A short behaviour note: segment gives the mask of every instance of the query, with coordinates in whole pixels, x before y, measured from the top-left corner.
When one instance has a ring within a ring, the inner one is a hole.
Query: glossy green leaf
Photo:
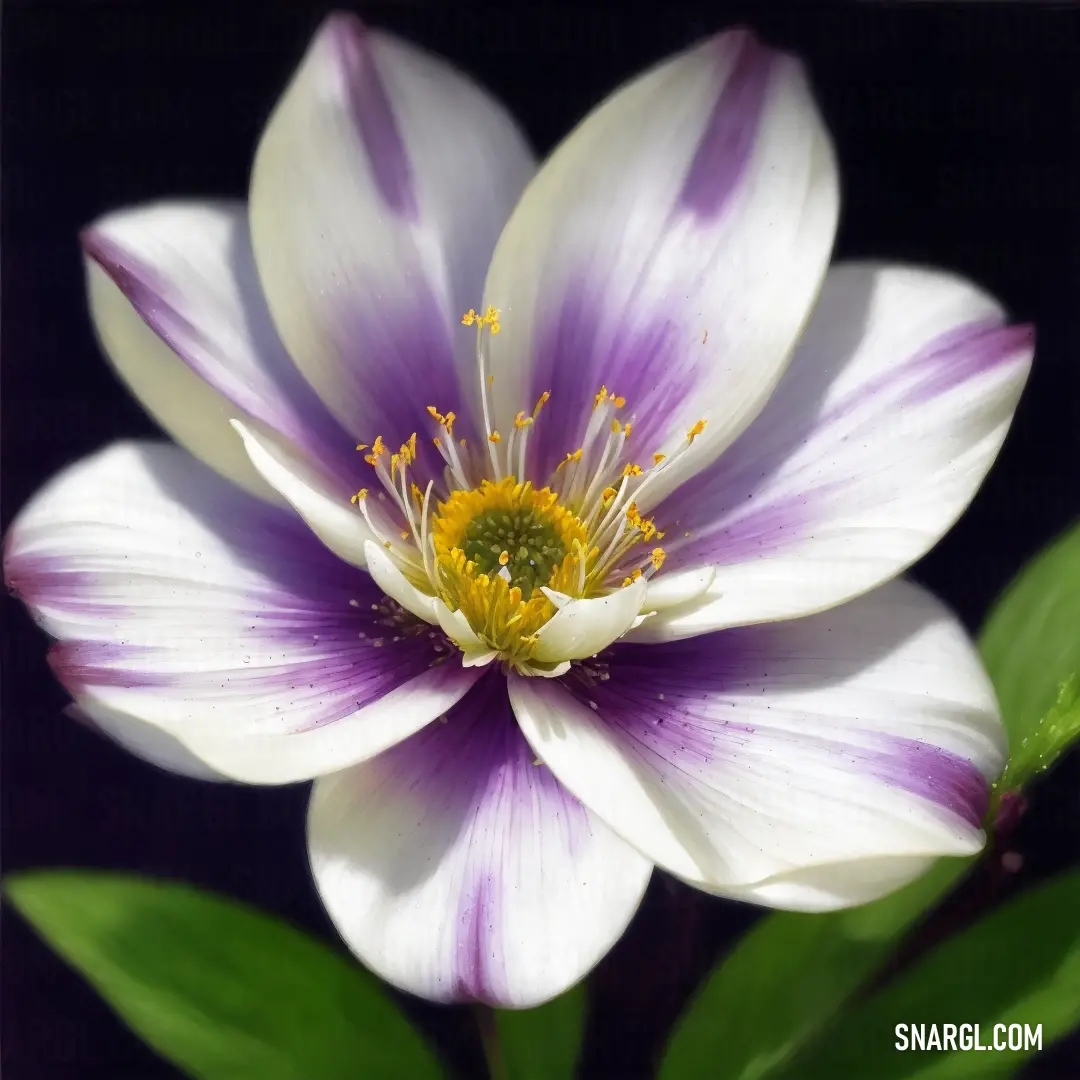
[[[497,1014],[497,1026],[511,1080],[572,1080],[581,1045],[586,1011],[586,990],[583,982],[541,1007],[525,1010],[500,1010]]]
[[[994,786],[994,807],[1004,793],[1017,790],[1025,786],[1040,773],[1048,769],[1080,736],[1080,679],[1074,674],[1060,686],[1056,700],[1047,713],[1038,719],[1035,725],[1023,725],[1025,734],[1014,736],[1006,769]]]
[[[818,1032],[843,1004],[891,954],[902,932],[909,927],[957,881],[975,860],[943,859],[917,880],[892,895],[859,908],[825,914],[777,913],[764,918],[742,939],[701,990],[675,1029],[661,1066],[660,1080],[756,1080],[774,1076],[785,1061]]]
[[[997,600],[980,635],[980,651],[992,679],[1010,737],[1010,763],[997,790],[1012,790],[1049,765],[1075,734],[1078,721],[1075,693],[1080,672],[1080,524],[1069,530],[1028,563]]]
[[[106,873],[46,871],[15,875],[5,882],[6,897],[56,951],[85,977],[128,1025],[159,1053],[199,1080],[338,1080],[359,1076],[367,1080],[426,1080],[444,1075],[439,1063],[381,988],[378,979],[295,928],[246,906],[187,886]]]
[[[1075,871],[1027,891],[932,951],[882,990],[844,1013],[839,1022],[780,1075],[785,1080],[834,1080],[839,1077],[873,1077],[877,1080],[977,1080],[1009,1074],[1037,1050],[1034,1046],[1022,1051],[896,1050],[896,1024],[938,1024],[980,1024],[979,1042],[992,1045],[997,1024],[1041,1025],[1043,1048],[1080,1024],[1080,871]]]

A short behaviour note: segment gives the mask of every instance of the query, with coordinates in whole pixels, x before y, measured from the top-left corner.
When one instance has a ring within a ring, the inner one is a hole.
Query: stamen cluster
[[[423,490],[408,475],[417,458],[417,432],[391,454],[381,435],[370,445],[358,445],[384,488],[379,500],[390,499],[402,521],[399,538],[412,543],[394,544],[367,506],[368,488],[352,497],[402,573],[418,589],[441,600],[451,612],[460,612],[485,647],[510,665],[526,671],[541,628],[567,600],[595,597],[651,576],[664,564],[664,548],[646,546],[665,534],[638,510],[643,491],[701,434],[706,422],[700,421],[687,433],[685,445],[669,457],[656,452],[648,469],[626,458],[634,422],[614,415],[626,406],[626,399],[601,385],[581,445],[564,456],[546,486],[536,487],[527,476],[529,436],[552,394],[541,394],[531,413],[518,412],[506,439],[491,423],[485,335],[500,332],[499,312],[490,306],[482,315],[470,308],[461,323],[477,327],[485,442],[483,451],[454,436],[455,413],[426,407],[439,432],[431,440],[445,462],[441,479],[431,478]]]

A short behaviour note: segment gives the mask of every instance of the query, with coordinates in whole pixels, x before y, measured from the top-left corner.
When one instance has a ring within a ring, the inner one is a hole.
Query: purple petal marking
[[[704,765],[720,779],[726,770],[754,768],[744,752],[748,748],[766,749],[770,742],[835,762],[837,770],[859,772],[934,803],[977,828],[988,807],[988,781],[972,762],[929,743],[860,729],[853,719],[849,740],[839,724],[835,738],[758,724],[725,700],[727,696],[766,695],[784,665],[770,626],[728,630],[672,643],[642,645],[618,644],[608,653],[608,680],[591,687],[567,676],[563,684],[581,700],[594,703],[600,718],[619,732],[621,741],[645,766],[662,774],[700,774]],[[791,674],[807,689],[825,686],[842,675],[811,664],[797,672],[789,664],[783,687],[791,690]],[[897,641],[911,630],[906,624],[896,626]],[[846,667],[856,670],[859,661],[850,661]],[[726,704],[734,716],[724,717]]]
[[[408,153],[385,86],[379,74],[366,28],[358,18],[350,14],[338,13],[329,17],[327,29],[343,71],[353,118],[367,153],[375,182],[386,204],[398,215],[411,220],[418,218],[418,205]]]
[[[557,844],[571,863],[592,834],[586,809],[558,783],[549,769],[534,765],[534,754],[514,720],[506,690],[506,679],[498,672],[489,672],[446,715],[446,723],[434,723],[384,753],[379,760],[395,782],[421,791],[438,826],[436,838],[451,859],[453,845],[467,844],[455,910],[447,913],[448,924],[454,926],[454,982],[445,1000],[480,1001],[498,1006],[508,1000],[505,953],[514,943],[506,941],[503,908],[519,893],[543,888],[543,866],[522,867],[515,837],[542,828],[546,843]],[[515,869],[526,870],[520,877],[507,875]],[[440,855],[431,854],[433,871]]]
[[[141,319],[201,378],[241,411],[278,431],[330,474],[344,493],[356,490],[359,469],[354,440],[328,411],[292,361],[277,337],[259,287],[248,236],[238,228],[228,255],[229,267],[240,286],[244,309],[236,313],[252,336],[259,368],[255,373],[233,367],[233,357],[222,355],[221,347],[198,323],[199,311],[184,312],[185,301],[175,283],[96,229],[87,228],[79,235],[84,251],[115,283]]]
[[[243,492],[186,456],[163,446],[154,463],[156,479],[172,499],[193,510],[229,546],[234,561],[263,578],[235,593],[235,605],[216,614],[231,625],[230,642],[252,647],[252,664],[241,666],[224,659],[221,668],[184,668],[184,641],[171,641],[168,608],[178,583],[171,578],[157,578],[134,563],[88,551],[81,558],[20,554],[17,527],[5,539],[4,577],[10,589],[32,608],[98,622],[97,630],[116,634],[104,639],[68,639],[55,644],[48,657],[58,678],[75,698],[96,687],[146,688],[188,699],[217,701],[230,692],[247,696],[279,695],[281,708],[298,714],[297,732],[343,718],[424,672],[446,655],[440,637],[423,624],[414,635],[384,624],[385,612],[372,610],[385,599],[368,574],[342,562],[320,543],[298,517]],[[142,591],[132,582],[141,572],[146,575]],[[442,665],[450,678],[457,666],[449,661]]]
[[[553,408],[540,416],[530,440],[529,476],[545,479],[568,452],[575,449],[584,435],[593,406],[593,399],[601,384],[628,399],[627,413],[634,412],[634,442],[653,449],[667,436],[666,420],[694,389],[694,373],[680,369],[678,352],[681,330],[667,313],[659,312],[642,326],[640,317],[628,318],[604,308],[605,300],[587,282],[603,282],[598,268],[588,268],[565,283],[559,292],[543,290],[553,298],[546,304],[534,336],[530,399],[535,402],[545,390],[551,392]],[[618,328],[607,338],[608,327]]]
[[[821,405],[833,377],[841,375],[846,361],[818,355],[795,359],[799,367],[787,374],[763,412],[719,460],[681,486],[655,516],[667,526],[671,539],[667,545],[670,569],[706,562],[722,566],[777,551],[808,536],[827,516],[835,498],[841,497],[854,477],[843,476],[823,481],[820,466],[801,490],[770,494],[769,487],[791,457],[812,441],[822,446],[815,463],[829,461],[829,430],[852,414],[872,406],[878,397],[888,410],[921,405],[962,385],[966,381],[1023,358],[1034,344],[1034,327],[1025,324],[1005,325],[997,318],[963,324],[939,335],[902,362],[886,370],[826,410]],[[823,378],[800,397],[798,414],[793,410],[785,380],[804,377],[802,367],[811,364],[820,368]],[[869,429],[877,418],[871,411],[859,431]]]
[[[717,99],[686,177],[679,198],[679,205],[701,218],[718,218],[729,204],[745,174],[751,160],[767,97],[775,54],[763,46],[750,30],[737,30],[724,35],[716,44],[719,49],[735,51],[734,65]]]
[[[930,744],[903,738],[884,739],[882,750],[863,754],[861,764],[874,776],[892,787],[896,787],[941,806],[977,829],[981,824],[989,806],[989,787],[986,779],[973,763]]]
[[[1003,325],[997,320],[985,320],[964,325],[939,336],[909,361],[912,376],[918,380],[904,398],[902,404],[919,404],[950,391],[965,381],[1014,360],[1034,347],[1035,334],[1033,326],[1028,324]]]
[[[400,309],[391,304],[349,305],[342,313],[341,324],[337,334],[344,378],[352,384],[347,392],[352,400],[366,403],[365,415],[358,421],[368,426],[356,436],[368,444],[381,434],[391,446],[407,441],[413,432],[419,432],[416,461],[410,466],[410,473],[423,490],[429,478],[441,480],[445,463],[426,436],[432,423],[426,411],[427,405],[456,413],[455,436],[474,444],[477,438],[467,401],[458,382],[450,330],[426,281],[416,275],[413,306]]]

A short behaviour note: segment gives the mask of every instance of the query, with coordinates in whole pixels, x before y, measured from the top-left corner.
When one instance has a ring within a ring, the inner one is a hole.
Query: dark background
[[[1034,371],[1005,450],[970,512],[915,572],[976,629],[991,600],[1023,562],[1080,513],[1080,9],[1040,4],[772,4],[540,5],[400,0],[360,5],[362,17],[450,57],[508,103],[541,153],[616,85],[661,56],[738,20],[806,57],[839,151],[845,191],[838,255],[879,255],[954,268],[987,287],[1039,331]],[[7,1],[3,21],[3,525],[51,473],[111,440],[154,430],[99,358],[85,311],[76,231],[106,209],[172,194],[242,194],[259,129],[328,5],[321,2],[199,3]],[[261,789],[200,784],[153,770],[60,715],[66,698],[46,669],[44,639],[19,606],[6,603],[3,639],[3,869],[64,865],[121,868],[193,881],[279,912],[330,941],[334,937],[307,877],[303,832],[306,788]],[[638,1078],[695,979],[756,915],[749,909],[705,898],[656,876],[640,916],[594,978],[594,1018],[583,1065],[589,1077]],[[127,1032],[93,994],[5,910],[4,923],[2,1070],[5,1080],[145,1080],[178,1075]],[[1075,753],[1038,790],[1011,846],[1024,854],[1021,884],[1080,861],[1080,760]],[[414,1008],[464,1075],[478,1068],[479,1052],[467,1011]],[[1025,1076],[1080,1077],[1080,1042],[1075,1038],[1050,1052]]]

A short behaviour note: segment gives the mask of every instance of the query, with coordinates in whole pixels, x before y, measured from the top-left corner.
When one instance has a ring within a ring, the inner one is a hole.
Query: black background
[[[1042,4],[793,4],[535,5],[399,0],[358,7],[363,18],[450,57],[508,103],[542,154],[608,91],[651,61],[735,21],[749,21],[768,40],[805,55],[837,145],[845,189],[838,255],[878,255],[954,268],[986,286],[1039,332],[1034,371],[1005,450],[969,513],[915,572],[976,629],[992,598],[1024,561],[1080,513],[1080,9]],[[85,311],[76,231],[105,210],[170,194],[242,194],[259,129],[328,5],[318,2],[233,4],[7,1],[3,26],[3,525],[49,474],[109,441],[154,430],[99,358]],[[334,940],[308,879],[303,834],[306,788],[262,789],[200,784],[155,771],[61,716],[65,697],[45,667],[45,640],[18,605],[6,604],[3,648],[3,870],[60,865],[122,868],[193,881],[253,902]],[[656,876],[640,916],[594,978],[594,1019],[583,1061],[587,1076],[638,1078],[694,980],[756,913],[695,894]],[[2,1066],[5,1080],[147,1080],[178,1075],[127,1032],[85,986],[4,911]],[[1039,789],[1012,845],[1025,855],[1020,884],[1080,861],[1080,761],[1075,754]],[[465,1076],[479,1069],[479,1052],[467,1010],[411,1006]],[[1077,1038],[1050,1051],[1025,1076],[1080,1076]]]

